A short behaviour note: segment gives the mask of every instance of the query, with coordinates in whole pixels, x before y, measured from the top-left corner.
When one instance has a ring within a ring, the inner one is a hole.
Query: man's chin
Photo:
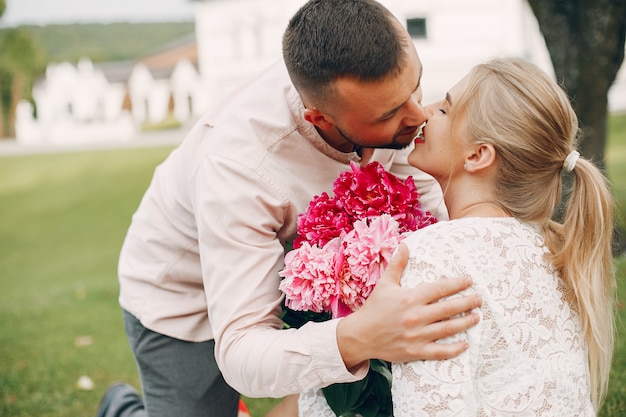
[[[409,138],[411,139],[406,139],[406,143],[403,141],[394,140],[394,142],[387,148],[399,150],[404,149],[405,149],[411,145],[413,143],[414,137]]]
[[[412,143],[412,141],[408,143],[393,142],[393,143],[377,146],[373,146],[369,147],[367,146],[363,146],[363,148],[378,149],[387,149],[400,150],[408,148]]]

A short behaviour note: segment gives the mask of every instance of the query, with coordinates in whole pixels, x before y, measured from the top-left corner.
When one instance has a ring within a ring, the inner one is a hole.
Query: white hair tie
[[[564,169],[568,172],[572,172],[580,156],[579,152],[575,150],[572,150],[565,159],[564,163],[563,164],[563,169]]]

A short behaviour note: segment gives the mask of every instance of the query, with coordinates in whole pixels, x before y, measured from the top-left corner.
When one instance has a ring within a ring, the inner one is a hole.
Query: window
[[[410,35],[413,39],[427,39],[427,35],[426,18],[411,18],[407,20],[407,30]]]

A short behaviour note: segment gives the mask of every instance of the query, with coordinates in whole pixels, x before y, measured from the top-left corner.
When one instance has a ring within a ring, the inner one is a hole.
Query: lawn
[[[116,276],[117,257],[130,218],[150,180],[153,169],[170,151],[171,147],[160,147],[56,154],[0,157],[0,334],[0,415],[13,417],[92,416],[104,390],[112,381],[125,380],[139,386],[135,365],[125,338],[117,298],[118,286]],[[616,197],[620,203],[620,225],[624,225],[626,201],[626,116],[611,119],[607,154],[608,174],[614,182]],[[626,416],[626,340],[625,315],[621,301],[618,305],[618,336],[610,387],[610,395],[599,416]],[[276,401],[267,399],[246,399],[254,417],[261,417]],[[626,300],[626,258],[616,258],[620,291],[619,300]],[[88,376],[96,386],[90,390],[78,389],[77,382],[81,376]]]

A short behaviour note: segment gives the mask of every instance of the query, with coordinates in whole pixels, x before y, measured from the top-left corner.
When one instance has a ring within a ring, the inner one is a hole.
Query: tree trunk
[[[568,93],[579,118],[580,125],[584,133],[580,147],[581,153],[604,168],[604,153],[606,142],[606,129],[608,108],[607,97],[610,88],[624,59],[624,49],[626,34],[626,0],[528,0],[536,17],[545,40],[557,78]]]
[[[7,129],[9,137],[15,137],[15,127],[17,106],[23,97],[24,86],[25,76],[21,70],[17,70],[14,74],[12,83],[11,88],[11,102],[9,110],[8,123]]]
[[[0,99],[0,138],[4,138],[6,136],[5,134],[4,111],[1,97]],[[0,93],[1,95],[1,90]]]

